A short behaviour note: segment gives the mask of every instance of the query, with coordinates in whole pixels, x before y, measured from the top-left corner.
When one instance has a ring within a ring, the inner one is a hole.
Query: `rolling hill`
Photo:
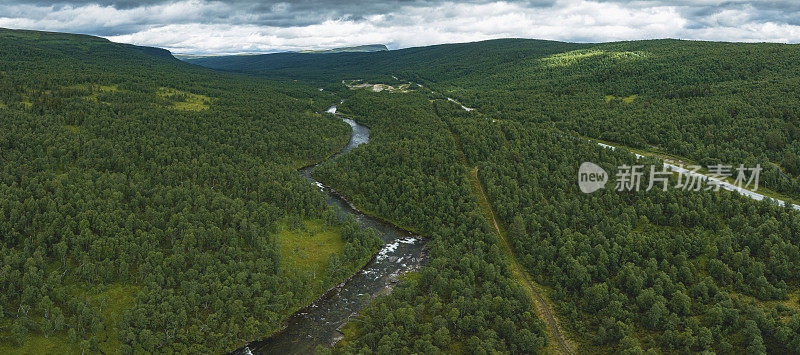
[[[177,60],[167,50],[114,43],[92,36],[2,29],[0,37],[0,257],[0,353],[227,352],[275,331],[293,311],[310,302],[367,262],[379,242],[373,234],[357,231],[352,221],[324,220],[324,195],[294,170],[325,158],[340,149],[349,139],[349,127],[336,118],[315,114],[337,99],[310,86],[287,85],[235,75],[221,74]],[[278,242],[303,243],[294,239],[326,240],[326,245],[316,244],[321,256],[307,260],[281,248]]]
[[[409,81],[434,89],[438,94],[452,98],[493,118],[533,122],[551,122],[562,129],[582,135],[668,156],[677,161],[690,162],[704,166],[723,163],[733,165],[762,165],[764,186],[787,198],[800,198],[800,185],[796,179],[800,173],[800,113],[795,104],[800,98],[795,88],[800,69],[792,63],[800,59],[799,45],[730,43],[669,40],[656,40],[585,44],[519,39],[504,39],[480,42],[422,47],[374,53],[347,53],[318,57],[295,53],[252,56],[246,58],[222,57],[192,62],[215,69],[255,74],[278,79],[298,78],[317,83],[338,83],[342,80],[362,79],[374,83],[397,83]]]
[[[371,127],[377,136],[365,149],[319,168],[319,180],[338,187],[368,209],[404,225],[414,225],[441,242],[442,248],[432,250],[432,268],[422,270],[419,282],[408,285],[365,311],[337,349],[347,352],[411,349],[424,352],[426,341],[452,352],[483,349],[490,337],[463,338],[487,319],[478,316],[448,329],[451,343],[423,336],[436,326],[437,305],[428,298],[469,303],[472,294],[447,279],[470,273],[469,254],[487,249],[507,265],[507,274],[531,301],[548,337],[547,351],[568,352],[572,341],[581,353],[631,352],[794,352],[800,343],[797,295],[798,261],[797,212],[765,202],[755,202],[729,192],[673,190],[621,191],[611,187],[597,194],[582,194],[574,184],[579,164],[594,161],[613,173],[621,165],[657,164],[663,159],[686,165],[762,166],[760,187],[770,195],[796,201],[799,196],[800,112],[797,108],[800,46],[794,45],[657,40],[586,44],[518,39],[505,39],[471,43],[441,45],[374,53],[348,53],[319,56],[295,53],[244,57],[223,57],[193,62],[211,68],[317,85],[346,99],[338,109]],[[464,203],[486,222],[481,232],[470,233],[472,223],[459,220]],[[621,150],[611,151],[589,142],[592,138],[647,155],[641,161]],[[415,326],[399,321],[410,308],[418,309]],[[407,82],[413,90],[366,90],[381,85],[396,88]],[[401,338],[384,337],[402,325]],[[483,235],[480,243],[464,235]],[[469,112],[448,97],[474,110]],[[480,281],[488,273],[475,272]]]
[[[792,353],[800,351],[800,213],[723,190],[680,188],[678,177],[669,173],[662,188],[623,189],[613,184],[587,195],[576,184],[580,164],[591,161],[612,174],[622,166],[659,166],[665,159],[687,164],[762,165],[762,184],[773,197],[800,198],[800,116],[798,91],[800,51],[796,45],[724,43],[660,40],[583,44],[517,38],[363,53],[292,53],[176,59],[166,50],[113,43],[97,37],[30,31],[0,30],[0,353],[154,352],[217,353],[230,351],[280,330],[286,318],[353,274],[373,257],[380,244],[375,234],[325,204],[326,195],[296,169],[319,162],[308,174],[366,215],[400,227],[425,240],[425,262],[418,270],[389,278],[390,287],[381,294],[360,294],[369,306],[359,310],[329,310],[342,317],[340,343],[318,345],[316,351],[344,353]],[[333,104],[342,116],[370,130],[368,142],[330,160],[348,141],[350,129],[338,117],[322,112]],[[598,139],[621,147],[612,151],[593,142]],[[656,170],[642,169],[643,183],[654,177]]]

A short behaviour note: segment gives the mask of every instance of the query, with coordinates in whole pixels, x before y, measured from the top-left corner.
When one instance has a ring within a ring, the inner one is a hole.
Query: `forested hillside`
[[[219,73],[178,61],[165,50],[112,43],[96,37],[28,31],[0,30],[0,353],[225,352],[278,330],[284,318],[363,265],[381,243],[374,234],[326,212],[322,193],[293,170],[337,152],[348,141],[349,127],[329,115],[314,114],[337,99],[310,86],[277,84],[266,80]],[[296,238],[315,240],[323,257],[312,260],[282,246]]]
[[[636,164],[630,155],[611,151],[577,139],[567,140],[546,128],[517,123],[476,129],[472,122],[453,118],[461,135],[488,139],[500,135],[506,144],[482,150],[490,154],[473,156],[492,203],[500,218],[506,222],[516,252],[538,281],[553,288],[551,295],[576,334],[588,334],[584,340],[600,348],[636,352],[653,348],[663,351],[692,352],[706,351],[759,353],[800,351],[800,317],[796,286],[800,270],[799,230],[800,216],[790,209],[777,208],[730,193],[667,191],[654,190],[647,193],[605,191],[597,195],[581,194],[571,182],[577,174],[577,161],[602,161],[608,169],[623,164]]]
[[[275,332],[287,316],[363,266],[381,243],[374,233],[326,207],[323,194],[295,169],[320,161],[312,176],[345,197],[358,209],[425,237],[428,260],[420,270],[400,277],[392,292],[375,298],[365,310],[348,315],[343,338],[332,350],[343,353],[691,353],[800,353],[800,213],[726,191],[616,191],[611,185],[589,195],[576,185],[579,164],[590,160],[612,173],[621,164],[661,164],[659,160],[603,148],[586,139],[600,139],[686,163],[763,165],[762,182],[773,196],[800,199],[800,132],[798,47],[792,45],[719,43],[666,40],[587,44],[511,39],[368,53],[288,54],[195,58],[190,61],[228,72],[214,71],[177,60],[164,50],[113,43],[96,37],[26,31],[0,31],[0,352],[222,353]],[[340,113],[369,127],[369,142],[331,160],[324,160],[347,143],[350,128],[330,114],[317,114],[336,102]]]
[[[507,121],[493,122],[444,100],[429,101],[420,93],[392,94],[361,91],[349,98],[342,109],[371,126],[376,135],[369,148],[319,168],[317,176],[348,193],[366,209],[434,237],[430,264],[414,279],[367,310],[341,349],[348,352],[369,349],[423,351],[428,342],[446,351],[495,348],[515,352],[534,351],[544,344],[537,340],[534,348],[515,346],[516,339],[531,339],[528,330],[502,326],[506,313],[494,314],[497,310],[512,310],[514,300],[526,296],[515,286],[488,226],[478,217],[476,203],[466,184],[467,170],[476,166],[492,205],[512,241],[513,250],[537,282],[544,286],[581,352],[652,350],[686,352],[707,351],[760,353],[800,351],[800,316],[796,286],[800,271],[800,217],[796,212],[726,192],[690,192],[675,190],[634,193],[609,190],[592,195],[582,194],[574,183],[580,161],[600,162],[609,172],[619,165],[636,163],[628,152],[608,150],[545,125]],[[481,255],[488,258],[490,269],[469,261]],[[512,287],[515,297],[491,290]],[[486,292],[494,293],[492,304],[482,304]],[[450,335],[451,344],[435,337],[439,332]]]
[[[371,127],[375,135],[364,148],[318,167],[314,175],[322,181],[337,187],[361,208],[431,238],[428,265],[393,291],[390,296],[379,300],[366,311],[364,323],[356,323],[358,336],[343,347],[346,352],[373,351],[384,353],[399,351],[404,353],[467,352],[485,353],[492,352],[530,353],[540,351],[546,343],[543,326],[532,308],[531,302],[511,278],[489,228],[479,213],[476,198],[470,193],[465,167],[459,158],[461,154],[446,124],[431,109],[426,96],[415,94],[387,94],[378,96],[362,92],[344,102],[343,110]]]
[[[376,53],[339,54],[323,57],[300,54],[281,54],[250,56],[246,58],[220,57],[196,60],[197,64],[224,70],[253,73],[278,78],[303,78],[310,81],[337,82],[346,79],[381,80],[388,83],[410,80],[430,88],[442,95],[452,97],[492,118],[534,122],[553,122],[557,127],[584,135],[676,157],[680,160],[705,166],[715,164],[763,166],[763,185],[790,198],[800,198],[800,111],[797,107],[800,48],[796,45],[728,43],[664,40],[587,44],[518,39],[505,39],[480,42],[423,47]]]
[[[319,167],[315,176],[347,193],[360,207],[432,237],[430,264],[387,297],[379,300],[348,327],[338,351],[425,351],[434,346],[447,352],[538,351],[550,345],[536,339],[534,348],[520,347],[518,339],[543,336],[506,316],[516,300],[533,311],[518,275],[509,272],[510,258],[502,254],[497,236],[480,216],[479,200],[469,188],[469,173],[475,171],[499,223],[498,231],[509,236],[513,253],[552,303],[570,339],[578,343],[578,352],[639,352],[800,353],[800,305],[797,298],[800,273],[800,216],[794,210],[748,199],[728,191],[681,191],[617,192],[611,187],[592,194],[581,193],[575,183],[579,164],[594,161],[613,173],[618,165],[636,163],[634,156],[622,150],[613,151],[586,141],[587,136],[690,162],[763,165],[762,184],[787,197],[797,197],[797,110],[798,47],[793,45],[713,43],[666,40],[595,44],[576,44],[527,40],[501,40],[374,53],[314,57],[297,54],[253,56],[241,61],[218,58],[200,64],[227,70],[253,73],[281,79],[299,78],[348,97],[339,109],[371,127],[375,137],[365,149]],[[409,81],[423,86],[413,91],[374,91],[342,85],[355,80],[393,85]],[[453,97],[474,111],[464,110],[447,99]],[[653,159],[638,162],[661,164]],[[512,295],[500,291],[509,286]]]

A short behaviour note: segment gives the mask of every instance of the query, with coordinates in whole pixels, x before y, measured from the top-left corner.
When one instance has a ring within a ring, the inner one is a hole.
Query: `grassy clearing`
[[[115,353],[120,349],[121,344],[117,336],[117,326],[121,320],[121,315],[134,304],[135,296],[139,289],[137,286],[118,284],[85,290],[74,297],[85,300],[91,307],[100,309],[100,314],[102,318],[103,328],[98,329],[93,335],[99,340],[98,349],[104,353]],[[0,325],[3,330],[0,334],[0,354],[55,354],[82,353],[81,342],[72,343],[68,339],[66,331],[53,333],[46,337],[42,334],[37,334],[27,337],[21,346],[17,346],[10,341],[13,337],[9,330],[11,324],[10,320]]]
[[[100,92],[115,92],[119,91],[118,86],[115,84],[113,85],[108,86],[104,85],[100,85],[97,87]]]
[[[58,354],[81,353],[80,345],[70,343],[65,335],[51,335],[48,339],[40,335],[36,335],[26,339],[22,346],[17,347],[7,342],[0,342],[0,353],[5,354]],[[10,337],[10,334],[3,334],[4,337]]]
[[[87,297],[91,303],[102,305],[101,312],[104,324],[107,328],[107,339],[99,344],[100,350],[107,354],[116,352],[122,346],[117,336],[117,327],[121,320],[123,313],[134,305],[135,296],[139,289],[138,287],[131,285],[113,285],[103,292],[94,296]]]
[[[213,100],[209,96],[195,94],[188,92],[166,87],[160,87],[156,92],[156,96],[163,101],[166,101],[166,105],[171,108],[179,110],[194,111],[200,111],[208,109]],[[107,85],[85,84],[69,86],[68,88],[87,90],[90,94],[83,97],[84,99],[99,102],[104,102],[103,98],[106,94],[125,93],[126,91],[119,88],[117,84]]]
[[[585,59],[594,57],[611,59],[614,60],[632,60],[646,57],[646,54],[642,52],[618,51],[594,50],[576,50],[555,54],[540,59],[547,67],[564,67],[573,65]]]
[[[69,86],[68,89],[84,89],[92,93],[87,96],[82,97],[92,101],[102,102],[101,98],[101,94],[112,93],[120,92],[121,91],[116,84],[108,85],[84,84],[79,84],[77,85]]]
[[[751,296],[743,294],[739,292],[732,291],[728,291],[731,298],[736,299],[753,304],[759,307],[763,310],[768,313],[773,309],[777,307],[781,307],[793,311],[800,312],[800,290],[797,289],[787,294],[788,298],[785,300],[777,300],[763,301]],[[782,316],[781,319],[785,324],[792,318],[788,316]]]
[[[171,88],[161,87],[157,90],[157,95],[161,98],[166,99],[172,102],[171,108],[179,110],[194,111],[201,111],[209,108],[212,100],[209,96],[195,94]]]
[[[70,86],[67,88],[82,89],[86,89],[92,91],[93,93],[97,93],[120,92],[118,85],[114,84],[110,85],[83,84],[82,84]]]
[[[345,244],[341,237],[339,228],[326,225],[321,219],[305,220],[298,226],[289,226],[286,222],[279,226],[279,231],[276,238],[281,256],[288,270],[313,274],[315,283],[321,283],[324,279],[328,260],[332,254],[342,255]]]
[[[542,58],[543,63],[544,61],[549,66],[568,66],[576,63],[582,59],[603,55],[606,51],[598,50],[576,50],[567,52],[555,54],[547,57]]]
[[[634,94],[626,97],[619,97],[612,95],[606,95],[605,98],[605,102],[607,103],[612,101],[613,100],[619,100],[626,104],[628,103],[632,103],[638,96],[638,94]]]

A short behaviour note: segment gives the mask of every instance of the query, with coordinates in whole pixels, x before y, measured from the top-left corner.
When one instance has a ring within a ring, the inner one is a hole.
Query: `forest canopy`
[[[45,343],[53,352],[227,352],[279,330],[284,319],[366,264],[381,243],[373,232],[327,208],[322,193],[296,169],[315,163],[314,178],[336,190],[359,210],[425,237],[428,260],[420,270],[404,276],[395,289],[352,316],[334,353],[534,353],[560,351],[644,353],[800,353],[800,215],[793,209],[728,192],[666,190],[581,192],[576,183],[578,165],[589,160],[610,171],[623,164],[660,164],[663,157],[701,164],[763,165],[762,184],[787,200],[800,197],[800,137],[797,84],[800,54],[795,45],[722,43],[663,40],[586,44],[510,39],[369,53],[285,54],[207,57],[190,60],[218,71],[179,61],[165,50],[114,43],[97,37],[0,29],[0,291],[0,352],[32,352]],[[348,141],[351,128],[323,110],[337,103],[339,112],[370,128],[370,142],[329,161]],[[312,239],[327,252],[312,260],[295,251]],[[609,150],[588,140],[610,141],[623,149]],[[651,153],[639,160],[625,148]]]
[[[324,195],[293,169],[323,159],[343,147],[349,136],[349,126],[329,116],[316,114],[336,99],[309,86],[283,84],[212,71],[178,61],[165,50],[119,44],[95,37],[0,29],[0,279],[0,352],[227,352],[280,329],[283,319],[362,267],[380,243],[375,235],[354,225],[356,221],[325,218]],[[281,234],[310,238],[316,233],[327,233],[342,245],[306,271],[282,251]]]
[[[339,89],[348,99],[340,109],[373,128],[376,137],[365,150],[322,166],[317,177],[343,189],[365,208],[434,237],[431,260],[418,279],[364,312],[366,323],[350,333],[341,349],[346,352],[375,350],[424,351],[415,340],[430,340],[413,327],[404,327],[400,337],[386,337],[402,312],[431,296],[458,309],[460,292],[447,287],[488,274],[458,268],[462,259],[484,254],[503,271],[495,283],[519,289],[507,267],[515,258],[546,291],[570,336],[584,352],[800,352],[800,317],[798,299],[800,217],[797,212],[727,192],[655,191],[635,193],[609,189],[591,194],[581,193],[575,183],[579,164],[592,161],[613,172],[620,164],[637,164],[635,157],[624,150],[612,151],[587,141],[594,138],[656,156],[700,164],[762,165],[761,184],[790,202],[798,196],[798,75],[798,45],[725,43],[667,40],[587,44],[517,39],[506,39],[369,53],[314,56],[295,54],[204,58],[193,62],[209,67],[282,79],[301,78],[332,90],[351,80],[388,84],[413,83],[421,89],[403,94]],[[537,351],[547,344],[539,342],[535,349],[513,348],[513,339],[528,329],[501,331],[476,317],[477,327],[445,322],[453,343],[433,343],[441,351]],[[500,239],[484,221],[463,219],[462,215],[478,216],[480,198],[469,188],[471,171],[475,172],[500,223],[499,234],[507,234],[515,257],[503,256]],[[419,328],[439,312],[427,303],[417,312]],[[504,341],[489,341],[489,328]]]

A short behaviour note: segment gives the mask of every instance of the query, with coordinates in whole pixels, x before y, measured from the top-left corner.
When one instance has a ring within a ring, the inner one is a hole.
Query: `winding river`
[[[374,228],[385,244],[366,265],[344,282],[329,290],[312,304],[301,309],[290,316],[285,322],[285,328],[266,339],[252,342],[234,353],[243,354],[310,354],[319,345],[330,346],[342,338],[339,328],[377,297],[389,293],[402,274],[419,268],[425,258],[423,244],[419,237],[361,212],[332,189],[313,179],[312,173],[316,164],[299,170],[300,174],[315,183],[321,190],[327,194],[326,203],[339,208],[340,213],[351,214],[365,228]],[[347,145],[339,152],[328,159],[334,159],[369,141],[369,128],[336,113],[336,106],[332,106],[325,112],[336,115],[352,127],[351,137]]]

